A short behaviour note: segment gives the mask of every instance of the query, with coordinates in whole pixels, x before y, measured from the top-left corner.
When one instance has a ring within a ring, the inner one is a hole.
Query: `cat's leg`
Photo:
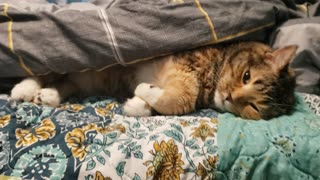
[[[11,99],[14,100],[22,100],[28,102],[30,102],[34,100],[35,96],[37,93],[41,88],[41,84],[38,79],[34,78],[26,78],[19,83],[15,85],[13,89],[11,91]]]
[[[62,100],[71,95],[77,90],[76,86],[72,83],[67,81],[59,81],[50,85],[45,88],[40,89],[37,93],[34,99],[34,102],[38,104],[46,105],[55,107],[59,106]]]
[[[135,91],[135,95],[147,102],[153,109],[159,113],[166,115],[176,115],[183,114],[191,112],[195,110],[196,102],[198,94],[198,90],[197,81],[194,80],[194,78],[190,78],[190,80],[186,79],[182,80],[180,78],[176,80],[171,79],[171,83],[169,83],[165,86],[161,88],[146,83],[142,83],[138,85]]]
[[[62,98],[61,98],[57,89],[53,87],[49,87],[51,88],[43,88],[39,90],[35,96],[34,101],[36,104],[40,104],[45,105],[56,107],[60,104]]]
[[[125,104],[124,103],[123,111],[124,109],[124,114],[128,116],[151,116],[152,112],[152,108],[146,102],[140,98],[136,96],[135,96],[132,98],[127,100]]]

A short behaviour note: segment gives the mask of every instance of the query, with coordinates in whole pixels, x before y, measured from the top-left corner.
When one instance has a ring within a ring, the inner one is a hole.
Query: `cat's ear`
[[[291,45],[283,48],[278,49],[270,53],[267,53],[266,55],[266,59],[269,64],[271,64],[272,68],[277,71],[279,71],[288,66],[291,60],[295,55],[298,48],[299,47],[295,45]]]

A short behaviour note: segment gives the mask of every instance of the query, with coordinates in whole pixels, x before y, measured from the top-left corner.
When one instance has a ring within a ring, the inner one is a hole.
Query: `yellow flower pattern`
[[[112,180],[112,178],[108,177],[104,177],[100,171],[96,171],[95,177],[94,180]]]
[[[97,131],[102,134],[106,134],[114,131],[121,131],[119,132],[124,133],[126,132],[126,128],[121,124],[113,124],[115,125],[110,125],[103,127],[101,127],[97,128]]]
[[[11,121],[11,116],[9,115],[5,115],[1,117],[0,118],[0,128],[2,128],[6,126],[8,124],[9,124],[10,119]]]
[[[17,128],[15,132],[16,138],[19,140],[16,142],[16,146],[17,148],[21,146],[28,146],[35,143],[39,141],[43,141],[51,138],[54,137],[56,132],[55,129],[56,128],[53,122],[49,119],[46,119],[42,120],[40,125],[37,127],[33,129],[28,130],[26,129]]]
[[[64,110],[68,110],[74,112],[78,112],[82,110],[83,108],[84,110],[84,106],[80,104],[67,104],[60,106],[59,109]]]
[[[171,118],[162,116],[141,118],[122,116],[122,106],[118,103],[103,97],[103,101],[92,104],[92,99],[85,100],[83,104],[66,104],[56,108],[44,107],[30,103],[18,104],[16,113],[9,106],[0,113],[0,138],[1,148],[6,149],[0,155],[4,161],[0,162],[0,167],[5,167],[9,163],[16,167],[15,175],[19,176],[27,170],[28,179],[38,179],[43,176],[58,179],[70,177],[78,172],[77,177],[81,179],[109,180],[116,179],[156,179],[163,180],[170,179],[174,180],[195,178],[200,179],[211,179],[215,173],[217,150],[215,132],[217,119],[206,117],[191,117],[182,116]],[[17,126],[12,131],[7,128],[12,126]],[[33,172],[29,173],[31,168],[35,168]],[[15,160],[10,160],[10,154]],[[55,174],[49,174],[54,170]],[[35,169],[41,166],[40,170]],[[19,170],[24,168],[24,172]]]
[[[209,121],[214,124],[218,124],[218,122],[216,118],[213,118]]]
[[[190,126],[189,122],[184,120],[180,121],[180,123],[183,127],[187,127]]]
[[[97,127],[96,124],[89,124],[81,128],[76,128],[66,134],[65,138],[65,142],[66,142],[68,147],[70,148],[72,153],[75,158],[79,158],[80,161],[83,161],[86,155],[88,150],[88,146],[85,145],[85,141],[86,141],[85,135],[87,132],[96,130]]]
[[[216,168],[216,164],[218,160],[218,156],[213,156],[215,157],[209,156],[208,156],[207,160],[203,160],[203,164],[199,163],[197,171],[197,175],[201,177],[202,180],[209,179],[214,179],[215,175]]]
[[[86,133],[91,131],[95,131],[101,134],[105,134],[116,131],[120,131],[120,132],[125,134],[126,130],[124,126],[120,124],[116,124],[110,125],[103,127],[99,127],[95,124],[91,123],[81,128],[76,128],[66,134],[65,138],[65,142],[66,142],[68,147],[70,148],[72,153],[75,158],[79,158],[80,161],[83,161],[86,156],[88,151],[90,147],[89,146],[87,142],[86,144]]]
[[[179,151],[177,146],[174,141],[172,139],[167,142],[163,141],[162,140],[160,144],[156,140],[153,145],[154,149],[154,151],[150,151],[150,152],[154,157],[153,156],[153,161],[147,161],[143,164],[148,165],[152,163],[152,164],[148,169],[146,173],[147,179],[153,175],[153,179],[157,179],[161,180],[172,179],[176,180],[180,179],[180,174],[184,173],[182,166],[184,163],[181,159],[182,155]]]
[[[118,105],[117,103],[111,103],[107,105],[103,108],[96,107],[95,109],[96,113],[100,116],[105,116],[111,113],[110,112],[110,111],[115,108],[119,106]]]
[[[214,137],[216,132],[217,132],[216,128],[212,127],[207,123],[209,122],[205,120],[201,120],[199,126],[195,128],[192,128],[192,130],[194,130],[192,134],[190,134],[194,137],[192,138],[201,138],[202,141],[204,141],[209,137]]]

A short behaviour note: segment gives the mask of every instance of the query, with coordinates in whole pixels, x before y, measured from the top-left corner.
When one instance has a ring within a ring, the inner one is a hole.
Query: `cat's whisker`
[[[269,103],[270,105],[283,106],[290,107],[294,107],[295,105],[282,104],[276,103]]]
[[[286,77],[284,78],[278,79],[279,82],[286,81],[289,79],[291,79],[291,77]]]
[[[296,105],[292,104],[289,104],[277,103],[273,100],[275,99],[269,98],[268,97],[267,104],[269,105],[282,106],[289,107],[293,107]]]

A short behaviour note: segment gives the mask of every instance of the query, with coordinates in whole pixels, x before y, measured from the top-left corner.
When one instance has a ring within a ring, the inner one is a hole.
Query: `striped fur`
[[[229,111],[244,118],[253,119],[267,119],[284,114],[290,113],[294,105],[294,95],[295,77],[288,65],[296,50],[295,45],[273,51],[269,46],[255,42],[244,42],[226,46],[200,48],[163,57],[148,61],[138,63],[129,67],[115,66],[101,72],[93,71],[63,75],[58,78],[40,77],[34,80],[40,83],[42,88],[50,88],[57,91],[61,100],[71,95],[79,95],[86,96],[99,94],[126,97],[136,96],[145,102],[144,106],[142,102],[141,108],[151,108],[139,111],[136,106],[128,115],[134,115],[135,111],[144,112],[150,112],[155,111],[161,114],[170,115],[183,114],[191,112],[198,108],[214,108],[223,111]],[[46,98],[40,89],[27,99],[22,95],[18,93],[18,84],[12,92],[13,99],[31,100],[41,103],[42,98]],[[130,108],[134,107],[134,101],[130,101]]]

